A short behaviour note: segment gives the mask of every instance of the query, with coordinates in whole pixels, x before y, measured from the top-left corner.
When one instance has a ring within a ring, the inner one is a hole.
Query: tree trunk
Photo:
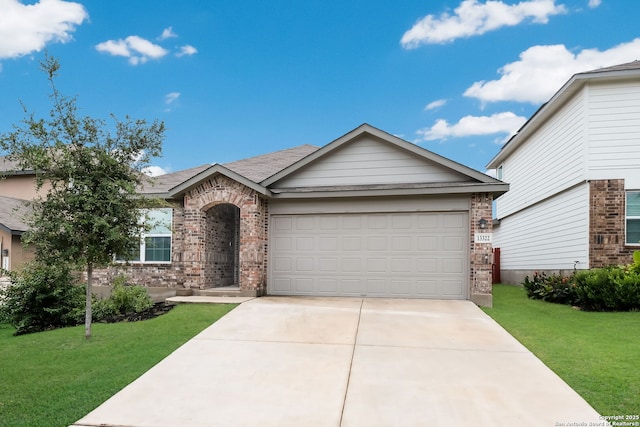
[[[87,268],[87,275],[86,298],[86,303],[85,326],[85,338],[90,340],[91,336],[92,310],[92,273],[93,267],[91,263],[88,263]]]

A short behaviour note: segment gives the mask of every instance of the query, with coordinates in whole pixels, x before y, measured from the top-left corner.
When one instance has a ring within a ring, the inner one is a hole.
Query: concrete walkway
[[[275,426],[344,426],[522,426],[549,427],[572,423],[600,422],[598,415],[583,399],[539,360],[471,302],[455,301],[337,298],[263,297],[244,303],[194,338],[92,412],[77,422],[74,426]]]

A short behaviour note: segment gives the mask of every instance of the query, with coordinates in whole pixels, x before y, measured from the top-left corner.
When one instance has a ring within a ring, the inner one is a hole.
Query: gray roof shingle
[[[25,232],[28,228],[24,219],[29,212],[29,209],[24,200],[17,199],[3,196],[0,196],[0,224],[13,232]]]
[[[631,62],[597,69],[588,71],[583,73],[578,74],[590,74],[607,72],[618,71],[636,70],[640,69],[640,60],[636,60]]]
[[[307,144],[291,148],[228,163],[222,164],[226,168],[256,183],[260,182],[280,171],[319,149],[319,147]],[[207,169],[213,165],[206,164],[200,166],[171,173],[155,177],[151,179],[140,188],[139,193],[144,194],[160,194],[165,193],[175,187]]]
[[[291,148],[232,162],[223,164],[227,168],[252,181],[258,183],[266,179],[319,149],[319,147],[307,144]]]

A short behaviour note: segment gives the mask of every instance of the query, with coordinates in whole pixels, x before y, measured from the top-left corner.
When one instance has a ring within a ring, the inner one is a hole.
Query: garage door
[[[468,214],[464,212],[414,212],[410,213],[292,215],[273,215],[270,222],[271,242],[270,247],[268,293],[276,295],[361,296],[378,297],[466,299],[468,286]]]

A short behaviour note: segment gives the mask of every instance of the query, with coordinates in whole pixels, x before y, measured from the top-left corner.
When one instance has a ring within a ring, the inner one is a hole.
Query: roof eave
[[[487,184],[483,183],[467,185],[448,185],[425,187],[385,188],[344,188],[322,189],[306,188],[284,189],[272,189],[273,199],[293,199],[316,198],[370,197],[379,196],[400,196],[423,195],[440,195],[453,194],[457,195],[477,193],[491,193],[495,199],[509,190],[509,184],[501,182],[498,184]]]
[[[512,136],[496,155],[491,159],[487,165],[487,169],[496,169],[515,149],[519,147],[526,138],[531,134],[568,100],[572,97],[589,82],[594,80],[615,79],[624,79],[636,76],[640,76],[640,69],[630,69],[632,70],[596,71],[598,70],[574,74],[558,91],[529,118],[516,134]]]

